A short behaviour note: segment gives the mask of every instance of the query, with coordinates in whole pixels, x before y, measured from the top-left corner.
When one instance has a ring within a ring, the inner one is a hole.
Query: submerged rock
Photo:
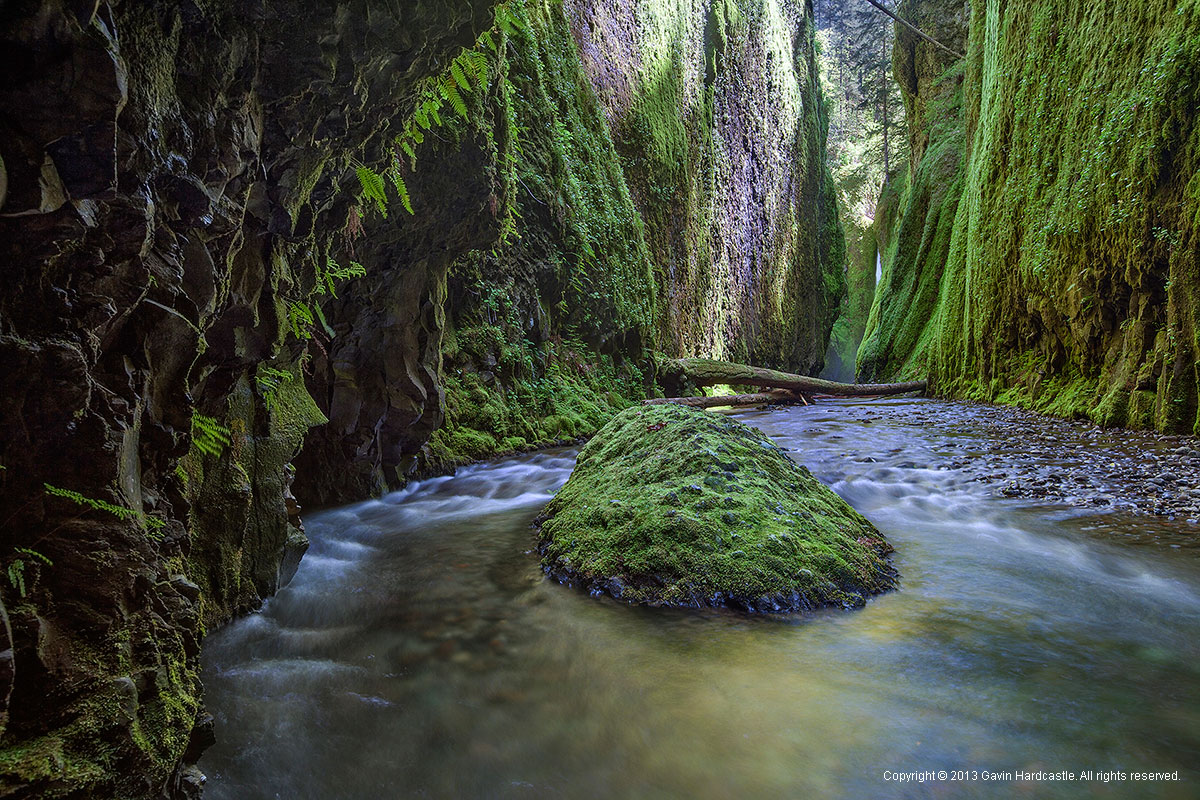
[[[827,606],[858,607],[867,596],[894,588],[896,575],[885,558],[893,550],[872,524],[790,458],[762,432],[729,417],[670,405],[631,408],[614,417],[582,450],[570,479],[538,520],[544,569],[556,580],[633,603],[674,606],[731,606],[751,611],[784,612]]]

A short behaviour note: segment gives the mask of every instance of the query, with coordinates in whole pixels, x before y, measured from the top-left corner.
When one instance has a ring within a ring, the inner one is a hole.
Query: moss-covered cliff
[[[0,13],[5,57],[0,72],[0,241],[7,272],[0,290],[0,465],[0,556],[7,574],[0,591],[13,646],[5,675],[13,680],[0,743],[0,795],[21,797],[145,797],[198,792],[198,774],[179,767],[196,756],[210,734],[201,707],[197,659],[203,631],[257,605],[285,579],[306,545],[289,487],[292,460],[309,427],[325,421],[299,379],[316,340],[295,314],[310,308],[328,255],[344,260],[342,236],[356,195],[351,159],[370,159],[390,120],[410,115],[417,84],[492,21],[489,2],[415,2],[385,13],[362,1],[330,4],[297,1],[268,4],[7,2]],[[420,262],[405,269],[405,280],[421,286],[425,269]],[[438,253],[450,231],[436,230],[425,246]]]
[[[527,27],[509,37],[494,94],[479,118],[497,131],[496,169],[508,186],[513,224],[499,242],[463,257],[450,268],[443,370],[447,424],[434,434],[424,462],[440,467],[510,449],[589,434],[653,387],[652,348],[676,355],[725,355],[805,371],[819,370],[843,288],[842,236],[824,160],[826,122],[817,77],[809,4],[760,0],[684,3],[643,0],[633,4],[540,1],[523,5]]]
[[[858,356],[858,370],[863,380],[879,380],[901,375],[925,377],[928,368],[925,357],[958,205],[962,192],[966,147],[965,124],[962,117],[962,68],[951,55],[898,27],[893,55],[894,72],[905,104],[911,161],[891,174],[882,191],[875,220],[875,233],[883,269]],[[964,49],[967,36],[965,5],[924,0],[909,0],[900,4],[898,12],[951,48]]]
[[[911,109],[929,138],[901,200],[873,329],[860,353],[860,367],[869,378],[929,371],[941,393],[1013,402],[1064,415],[1086,416],[1101,423],[1200,432],[1197,402],[1197,288],[1200,284],[1200,131],[1194,111],[1200,101],[1200,7],[1196,3],[1153,0],[1125,5],[1017,2],[972,4],[967,63],[950,66],[926,44],[912,46],[909,67],[897,58],[897,76],[913,88]],[[914,3],[902,8],[919,21],[964,12],[965,3]],[[951,91],[962,73],[962,103]]]
[[[657,327],[665,350],[684,355],[706,355],[809,371],[820,368],[842,288],[842,243],[834,194],[825,165],[826,116],[820,97],[811,3],[800,0],[639,0],[629,4],[570,2],[566,3],[586,70],[597,90],[633,194],[644,218],[646,236],[662,291]]]
[[[193,797],[201,779],[189,766],[211,737],[195,667],[204,631],[257,606],[289,577],[306,545],[296,500],[333,503],[399,485],[417,471],[589,432],[653,387],[651,352],[743,354],[792,368],[818,368],[838,294],[840,236],[821,160],[823,131],[807,4],[764,0],[717,4],[513,2],[502,25],[491,2],[315,3],[299,0],[242,5],[214,0],[194,3],[8,3],[2,9],[0,92],[0,242],[9,270],[0,291],[0,466],[0,560],[13,578],[0,584],[14,654],[0,668],[13,681],[0,744],[0,793],[22,796]],[[446,117],[429,124],[410,154],[395,139],[437,90]],[[461,114],[444,86],[464,46],[485,56],[484,75],[462,76]],[[614,35],[644,55],[676,54],[649,72],[594,46]],[[605,59],[632,73],[627,107],[617,104],[600,77]],[[390,173],[402,179],[406,196],[375,204],[362,177]],[[660,121],[671,137],[647,139],[634,118]]]

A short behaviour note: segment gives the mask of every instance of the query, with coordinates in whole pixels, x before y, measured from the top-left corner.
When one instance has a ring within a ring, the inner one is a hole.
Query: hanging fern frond
[[[398,168],[393,168],[389,174],[393,182],[394,187],[403,206],[410,215],[415,214],[406,184],[401,175]]]
[[[205,454],[219,457],[230,442],[230,430],[213,418],[193,411],[192,418],[192,442],[199,451]]]
[[[420,127],[428,131],[431,127],[428,111],[428,108],[425,104],[417,108],[414,114],[414,119]]]
[[[462,54],[451,63],[450,74],[454,81],[465,91],[469,91],[471,86],[464,71],[463,67],[460,63],[463,59],[463,55]],[[465,53],[470,51],[463,51]]]
[[[356,168],[356,173],[364,195],[370,201],[374,201],[377,209],[385,219],[387,215],[387,202],[385,186],[382,176],[365,166],[361,165]]]
[[[47,566],[53,566],[53,561],[42,553],[27,547],[15,547],[14,551],[28,557],[34,561],[39,561]]]
[[[25,598],[27,591],[24,576],[25,562],[20,559],[16,559],[7,566],[7,576],[11,585],[18,593],[21,598]]]
[[[144,512],[113,504],[106,501],[87,497],[78,492],[44,483],[43,485],[47,494],[69,500],[88,509],[103,511],[113,515],[123,520],[135,520],[145,525],[150,536],[158,540],[162,536],[158,533],[166,524],[164,520],[146,515]]]
[[[313,310],[317,321],[330,339],[336,338],[336,334],[334,330],[328,322],[319,304],[320,303],[313,303]]]
[[[482,91],[486,91],[490,67],[488,58],[484,53],[477,50],[465,51],[462,57],[466,66],[465,69],[475,81]]]
[[[348,267],[343,267],[331,257],[327,257],[324,270],[319,275],[319,281],[324,291],[336,298],[335,282],[365,276],[367,271],[360,262],[350,261]]]
[[[439,92],[446,100],[460,117],[467,120],[468,114],[468,110],[457,85],[455,81],[447,79],[443,79],[438,85]]]
[[[295,301],[289,303],[287,322],[294,335],[299,339],[307,340],[312,338],[311,328],[315,320],[310,308],[306,303]]]

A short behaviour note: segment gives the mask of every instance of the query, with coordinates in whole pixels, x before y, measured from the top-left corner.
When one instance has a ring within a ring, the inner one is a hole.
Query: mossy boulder
[[[558,581],[630,602],[659,606],[727,606],[758,612],[787,612],[827,606],[859,607],[867,596],[894,588],[896,575],[885,558],[892,548],[869,522],[759,431],[730,417],[669,405],[630,408],[614,417],[583,449],[571,477],[538,520],[544,569]]]

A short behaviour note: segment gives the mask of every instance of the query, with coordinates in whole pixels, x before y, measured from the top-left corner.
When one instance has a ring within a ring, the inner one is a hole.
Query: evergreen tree
[[[873,216],[874,202],[880,187],[894,167],[905,160],[908,147],[902,101],[892,73],[892,51],[894,39],[894,23],[884,14],[866,2],[847,3],[836,0],[816,0],[815,9],[819,37],[822,45],[822,63],[826,94],[830,102],[829,157],[845,203],[868,218]],[[884,5],[894,6],[893,0],[885,0]]]

